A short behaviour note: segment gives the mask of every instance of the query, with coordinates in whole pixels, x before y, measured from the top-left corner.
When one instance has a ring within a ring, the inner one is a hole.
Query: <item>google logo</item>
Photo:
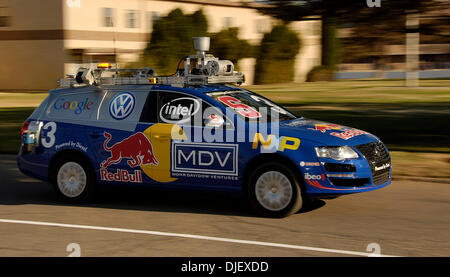
[[[53,108],[56,110],[62,110],[60,109],[67,110],[72,110],[77,115],[81,114],[84,110],[91,110],[91,105],[95,103],[93,101],[89,101],[89,98],[87,98],[83,101],[77,102],[79,101],[67,101],[62,97],[57,100],[54,104]]]

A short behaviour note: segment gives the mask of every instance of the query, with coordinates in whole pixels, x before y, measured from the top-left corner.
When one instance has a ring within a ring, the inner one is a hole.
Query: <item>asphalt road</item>
[[[22,175],[17,169],[14,156],[0,155],[0,256],[67,256],[75,251],[67,248],[72,243],[79,244],[81,256],[304,256],[355,256],[369,254],[368,245],[378,245],[382,255],[407,256],[450,256],[450,185],[432,182],[394,181],[390,186],[377,191],[347,196],[336,199],[317,202],[306,211],[283,219],[269,219],[255,216],[245,202],[238,197],[190,192],[166,192],[144,189],[107,189],[93,204],[67,205],[60,202],[49,185]]]

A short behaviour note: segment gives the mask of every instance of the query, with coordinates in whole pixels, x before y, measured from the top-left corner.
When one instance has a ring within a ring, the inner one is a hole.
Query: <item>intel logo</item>
[[[173,124],[176,123],[184,123],[189,121],[192,115],[196,114],[200,109],[200,103],[197,99],[186,97],[182,97],[184,98],[179,98],[171,100],[163,105],[160,110],[160,117],[164,122]]]

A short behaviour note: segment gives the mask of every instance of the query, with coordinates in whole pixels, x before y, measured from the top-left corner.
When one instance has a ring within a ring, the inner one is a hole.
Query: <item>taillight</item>
[[[21,131],[21,135],[22,135],[27,131],[30,124],[30,121],[25,121],[22,127]]]

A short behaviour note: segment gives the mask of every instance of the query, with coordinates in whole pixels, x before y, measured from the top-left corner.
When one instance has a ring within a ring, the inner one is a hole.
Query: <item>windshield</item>
[[[246,90],[237,90],[235,91],[211,92],[206,94],[226,107],[242,118],[251,122],[261,122],[282,121],[294,119],[297,117],[285,109],[262,96]]]

